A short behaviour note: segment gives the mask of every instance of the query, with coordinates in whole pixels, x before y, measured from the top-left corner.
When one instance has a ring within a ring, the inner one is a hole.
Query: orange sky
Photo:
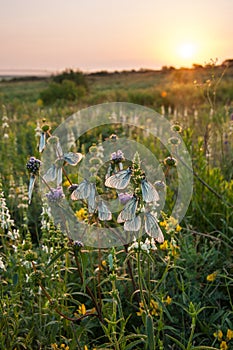
[[[66,68],[79,68],[85,71],[105,69],[112,70],[148,68],[159,68],[164,65],[181,66],[190,66],[194,63],[204,64],[217,57],[221,63],[226,58],[233,58],[233,23],[232,19],[233,11],[233,0],[197,0],[193,1],[183,0],[62,0],[8,0],[1,2],[0,21],[0,71],[6,69],[41,69],[58,70]]]

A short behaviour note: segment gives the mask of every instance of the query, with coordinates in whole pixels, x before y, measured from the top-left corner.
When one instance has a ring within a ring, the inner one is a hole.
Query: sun
[[[192,43],[184,43],[178,47],[178,53],[180,57],[180,58],[185,59],[191,59],[193,58],[196,51],[196,48],[194,44]]]

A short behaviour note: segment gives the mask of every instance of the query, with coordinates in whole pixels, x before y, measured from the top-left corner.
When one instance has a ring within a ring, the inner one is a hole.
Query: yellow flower
[[[212,282],[216,279],[217,273],[218,272],[213,272],[215,273],[210,274],[206,277],[207,281]]]
[[[159,223],[161,227],[166,227],[167,223],[166,221],[163,221]]]
[[[144,310],[143,302],[139,302],[139,307],[140,305],[139,310],[137,313],[137,316],[141,316],[143,314]]]
[[[76,211],[76,212],[75,214],[78,219],[82,221],[86,218],[87,218],[87,211],[83,208],[79,209],[81,210]]]
[[[52,349],[55,350],[59,349],[57,344],[56,343],[52,343],[54,344],[51,344]]]
[[[69,187],[70,186],[70,182],[67,180],[66,179],[63,183],[64,188],[65,187]]]
[[[214,337],[218,338],[219,342],[221,340],[223,336],[223,332],[220,330],[219,330],[213,334],[214,336]]]
[[[78,309],[78,313],[82,315],[85,315],[86,313],[86,308],[84,304],[81,304]]]
[[[167,305],[170,305],[172,301],[172,298],[168,295],[164,301]]]
[[[220,345],[220,350],[227,350],[228,349],[228,345],[227,345],[226,341],[222,341]]]
[[[182,229],[183,228],[179,225],[177,225],[176,228],[176,232],[180,232]]]
[[[84,349],[84,350],[88,350],[88,348],[85,344]]]
[[[152,299],[150,302],[150,314],[153,315],[157,316],[158,314],[159,308],[159,304],[155,301]]]
[[[229,329],[227,331],[227,339],[230,340],[233,338],[233,330]]]
[[[163,250],[167,250],[168,248],[168,241],[166,240],[161,244],[160,245],[160,249]]]

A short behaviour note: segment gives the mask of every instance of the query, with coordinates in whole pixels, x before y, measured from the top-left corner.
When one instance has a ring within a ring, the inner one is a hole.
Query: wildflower
[[[206,278],[206,279],[208,282],[212,282],[216,279],[217,275],[217,272],[213,272],[215,273],[209,274]]]
[[[168,157],[164,159],[164,164],[167,166],[172,167],[176,166],[177,162],[177,160],[171,156],[168,156]]]
[[[55,189],[53,188],[52,187],[50,192],[46,194],[46,196],[49,202],[58,202],[60,201],[65,197],[63,192],[62,187],[59,187]]]
[[[137,316],[141,316],[145,311],[144,310],[143,302],[139,302],[139,307],[140,305],[139,310],[137,313]]]
[[[82,315],[85,315],[86,313],[86,308],[84,304],[80,304],[82,305],[79,305],[78,309],[78,313]]]
[[[116,141],[118,138],[119,137],[115,134],[111,134],[109,137],[110,140],[112,141]]]
[[[233,338],[233,330],[229,329],[227,331],[227,339],[230,340]]]
[[[182,229],[183,228],[179,225],[177,225],[175,230],[177,231],[175,232],[180,232]]]
[[[29,173],[33,174],[34,175],[38,174],[41,163],[41,161],[40,160],[35,158],[36,157],[30,157],[29,161],[27,162],[26,167],[28,169]]]
[[[78,212],[77,210],[75,214],[79,220],[83,221],[84,220],[87,218],[87,210],[86,212],[85,208],[82,208],[78,210]]]
[[[222,330],[219,330],[213,334],[216,339],[217,337],[219,341],[223,338],[223,334]]]
[[[132,199],[133,195],[128,193],[119,193],[118,196],[120,203],[124,205],[125,204],[131,199]]]
[[[124,153],[120,150],[117,151],[112,153],[111,156],[111,160],[117,163],[121,162],[125,160],[124,155]]]
[[[171,130],[176,132],[181,133],[182,129],[182,128],[177,122],[175,125],[174,123],[171,127]]]
[[[84,245],[81,241],[74,241],[73,243],[73,247],[75,252],[79,252]]]
[[[162,227],[166,227],[167,223],[166,221],[161,221],[163,222],[159,222],[159,225]]]
[[[222,341],[220,344],[220,350],[227,350],[228,349],[228,345],[227,345],[226,341]]]
[[[5,270],[6,272],[6,268],[4,264],[1,256],[0,257],[0,269]]]
[[[168,295],[164,301],[167,305],[170,305],[172,301],[172,298]]]
[[[153,317],[154,314],[154,316],[158,316],[159,314],[159,306],[158,302],[157,302],[152,299],[151,298],[150,305],[150,313]]]
[[[161,244],[160,245],[160,249],[163,250],[167,250],[168,248],[168,241],[166,240]]]

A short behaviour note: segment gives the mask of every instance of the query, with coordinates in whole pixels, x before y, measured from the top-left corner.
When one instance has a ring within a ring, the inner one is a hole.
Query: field
[[[108,73],[103,71],[86,75],[79,72],[68,71],[59,77],[29,77],[0,82],[0,123],[1,127],[0,150],[0,260],[1,298],[0,321],[0,349],[14,350],[23,349],[79,349],[86,350],[101,349],[128,350],[133,349],[164,350],[233,349],[233,85],[233,66],[217,66],[213,62],[205,67],[196,66],[192,69],[165,67],[160,71],[145,70]],[[171,136],[163,143],[150,132],[150,121],[139,114],[136,124],[126,127],[118,120],[114,123],[105,123],[105,114],[115,101],[144,106],[137,109],[143,113],[144,107],[163,116],[171,126]],[[83,110],[78,128],[89,124],[85,107],[96,106],[92,111],[103,111],[103,123],[85,132],[78,138],[73,129],[62,129],[72,140],[66,151],[61,150],[58,137],[52,135],[56,128],[76,111]],[[112,244],[101,245],[106,238],[97,237],[97,242],[75,233],[81,226],[68,226],[69,217],[63,203],[65,197],[79,222],[88,226],[93,234],[102,228],[112,237]],[[173,216],[173,208],[179,196],[178,188],[183,180],[188,188],[187,210],[181,221]],[[110,214],[109,209],[92,196],[94,187],[106,202],[120,198],[119,189],[129,196],[121,205],[120,221],[117,213]],[[57,161],[44,171],[44,165],[51,157],[45,151],[55,144]],[[136,143],[134,154],[127,158],[121,137]],[[188,166],[179,152],[180,143],[184,146],[192,162]],[[124,229],[125,235],[114,245],[118,225]],[[159,166],[155,169],[146,156],[148,150],[156,159]],[[90,179],[77,175],[83,163],[83,169],[91,174]],[[164,195],[164,206],[151,215]],[[114,177],[117,171],[123,171],[121,179]],[[144,173],[144,164],[147,171],[148,181]],[[122,155],[118,150],[123,150],[126,160]],[[106,161],[105,154],[111,154]]]

